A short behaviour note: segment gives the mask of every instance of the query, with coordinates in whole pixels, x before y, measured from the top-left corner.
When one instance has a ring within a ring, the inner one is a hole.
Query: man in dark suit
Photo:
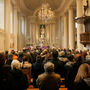
[[[36,62],[32,64],[31,74],[33,79],[33,83],[34,87],[37,87],[36,82],[36,80],[38,76],[39,75],[44,72],[43,65],[41,61],[41,56],[38,55],[36,58]]]

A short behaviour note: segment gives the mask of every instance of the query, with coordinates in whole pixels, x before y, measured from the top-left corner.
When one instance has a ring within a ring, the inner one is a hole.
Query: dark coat
[[[24,90],[28,88],[28,81],[26,76],[21,70],[13,69],[15,70],[11,70],[11,73],[14,79],[14,81],[13,81],[15,84],[15,90]]]
[[[10,68],[5,66],[1,68],[0,69],[0,90],[15,90],[15,86],[14,79],[11,73],[10,72]]]
[[[39,75],[44,72],[43,64],[41,62],[37,61],[36,62],[32,64],[31,74],[33,78],[33,83],[34,87],[37,87],[36,82],[36,80],[38,76]]]
[[[64,63],[57,58],[55,58],[52,60],[51,61],[54,65],[55,67],[54,72],[60,74],[62,78],[64,69]]]

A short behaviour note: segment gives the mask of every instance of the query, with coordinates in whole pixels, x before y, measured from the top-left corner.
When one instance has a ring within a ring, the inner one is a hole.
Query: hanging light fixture
[[[45,0],[44,0],[44,4],[43,2],[42,5],[40,9],[38,11],[38,15],[39,19],[43,21],[47,21],[53,18],[54,18],[54,13],[51,9],[49,4],[45,2],[47,1]]]

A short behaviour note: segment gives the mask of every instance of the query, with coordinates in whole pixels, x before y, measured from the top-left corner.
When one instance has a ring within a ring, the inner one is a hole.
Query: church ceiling
[[[39,7],[40,9],[40,7],[45,0],[14,0],[17,1],[18,6],[22,12],[28,15],[33,16],[35,12]],[[76,1],[74,0],[46,0],[47,3],[49,3],[50,7],[55,13],[55,14],[59,14],[58,15],[62,13],[62,11],[63,13],[65,9],[69,9],[68,8],[68,6],[72,3],[72,1]],[[75,3],[76,2],[74,2],[74,3]],[[67,8],[66,8],[66,7],[67,7]]]
[[[31,10],[31,11],[35,11],[35,9],[39,8],[45,0],[24,0],[24,2],[27,8]],[[63,0],[46,0],[46,2],[50,4],[51,9],[54,10],[58,9],[62,3],[62,1],[65,1]]]

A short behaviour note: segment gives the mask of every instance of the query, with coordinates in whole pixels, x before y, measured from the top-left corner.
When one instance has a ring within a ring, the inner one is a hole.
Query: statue
[[[41,38],[44,38],[45,30],[43,26],[42,25],[41,32]]]
[[[43,25],[42,25],[41,29],[40,42],[40,46],[44,46],[42,45],[45,44],[45,29]]]

